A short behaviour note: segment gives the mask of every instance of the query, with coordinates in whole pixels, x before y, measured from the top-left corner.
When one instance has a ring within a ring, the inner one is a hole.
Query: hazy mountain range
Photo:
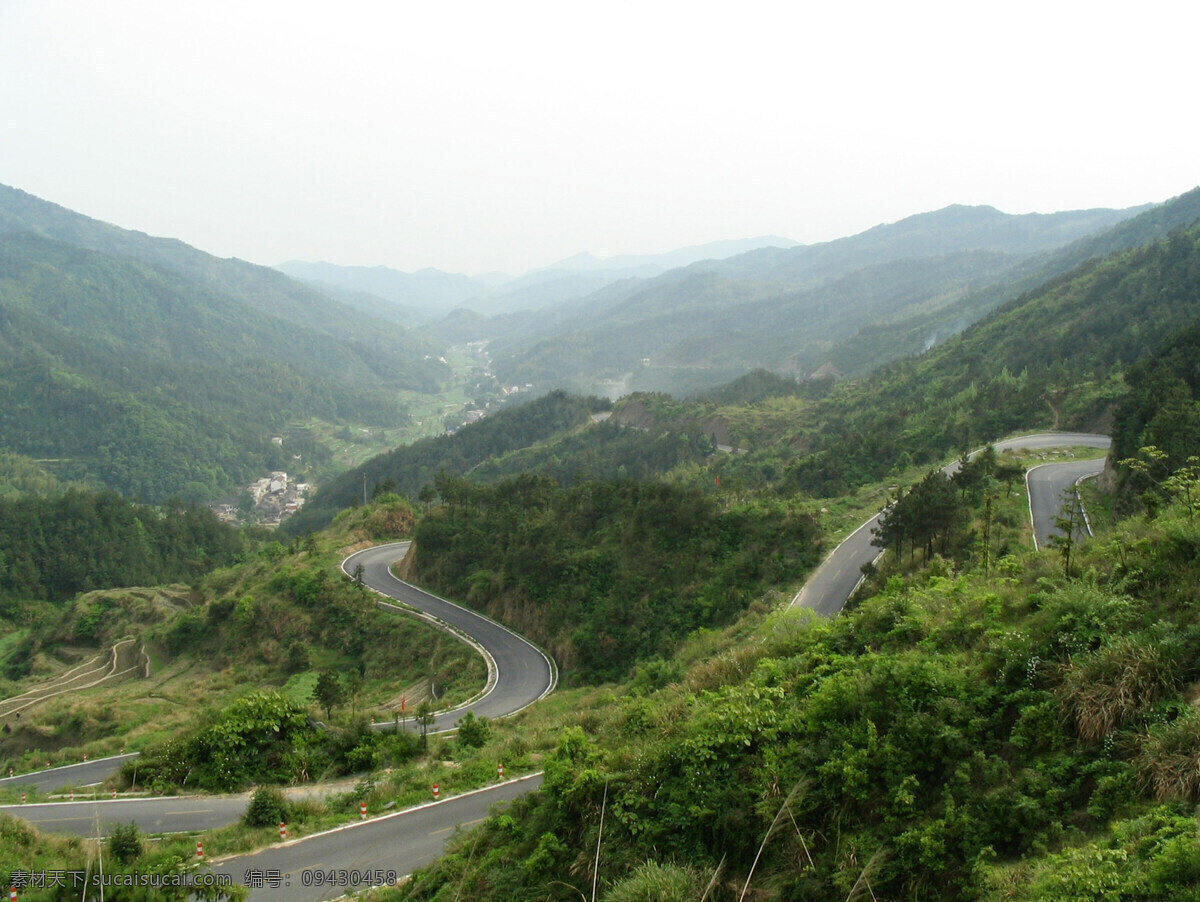
[[[396,391],[430,393],[444,385],[450,373],[439,359],[450,342],[487,339],[495,373],[503,383],[532,384],[538,393],[558,387],[614,396],[645,388],[683,394],[717,385],[758,368],[801,377],[816,371],[857,374],[946,339],[992,309],[1091,258],[1154,240],[1200,216],[1200,192],[1155,207],[1012,216],[987,207],[949,207],[820,245],[784,247],[785,239],[762,238],[685,248],[668,254],[600,259],[581,255],[515,279],[308,264],[288,265],[327,286],[323,291],[269,268],[213,257],[173,239],[155,238],[98,222],[12,188],[0,187],[0,384],[2,449],[55,463],[64,475],[101,483],[142,498],[206,497],[284,461],[269,439],[291,423],[313,418],[336,424],[396,424],[407,416]],[[419,332],[400,323],[425,320]]]
[[[1041,267],[1047,255],[1074,241],[1103,232],[1145,209],[1084,211],[1046,215],[1011,216],[987,207],[954,206],[828,243],[784,249],[764,248],[719,261],[702,261],[649,279],[617,281],[548,315],[518,324],[501,321],[491,336],[495,367],[501,378],[617,395],[639,389],[686,392],[715,385],[760,366],[803,377],[829,362],[851,364],[853,354],[841,355],[837,347],[863,330],[923,319],[923,343],[946,337],[1021,290],[1021,277]],[[884,348],[864,369],[922,349],[910,342]]]
[[[1079,262],[1084,257],[1152,238],[1155,232],[1107,236],[1115,226],[1151,208],[1085,210],[1050,214],[1007,215],[993,208],[956,205],[876,227],[854,236],[807,247],[773,237],[714,243],[654,256],[622,256],[601,260],[584,253],[512,280],[480,280],[428,270],[408,275],[386,269],[291,263],[280,269],[322,285],[344,299],[366,311],[416,324],[440,341],[489,340],[496,373],[507,382],[617,395],[640,389],[688,392],[711,387],[760,366],[801,377],[816,371],[854,374],[945,340],[996,306]],[[450,305],[458,308],[431,322],[430,313]]]
[[[612,282],[630,278],[646,278],[702,260],[722,259],[766,247],[786,248],[796,246],[796,242],[775,235],[756,238],[720,241],[687,247],[660,254],[624,255],[600,258],[584,252],[516,277],[500,274],[471,277],[428,268],[410,274],[383,266],[341,266],[324,262],[289,261],[276,267],[280,271],[358,304],[370,304],[363,294],[394,303],[402,309],[392,312],[400,322],[427,323],[461,306],[478,313],[498,314],[543,308],[584,296]]]

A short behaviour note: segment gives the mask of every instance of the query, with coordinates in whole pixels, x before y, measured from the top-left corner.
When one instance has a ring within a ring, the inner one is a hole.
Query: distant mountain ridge
[[[968,449],[1017,430],[1109,431],[1114,406],[1126,393],[1124,375],[1131,365],[1152,355],[1200,321],[1200,221],[1189,227],[1105,258],[1091,257],[1077,267],[1000,306],[956,336],[921,355],[899,360],[847,385],[817,414],[822,427],[805,438],[810,457],[797,466],[793,487],[818,494],[834,493],[865,478],[883,478],[903,451],[918,463],[932,463],[951,451]],[[1161,222],[1193,207],[1200,197],[1193,191],[1163,206],[1178,208],[1145,213]],[[1135,231],[1155,230],[1153,222],[1141,222]],[[1194,429],[1188,440],[1194,449]]]
[[[881,360],[915,354],[956,334],[997,306],[1064,274],[1088,260],[1101,258],[1162,239],[1172,231],[1200,222],[1200,187],[1157,205],[1132,209],[1140,212],[1108,229],[1079,239],[1047,254],[1030,257],[1013,269],[1006,280],[974,291],[936,311],[925,311],[909,317],[896,317],[864,327],[854,336],[830,350],[829,361],[849,375],[862,375],[879,365]]]
[[[764,248],[774,248],[787,249],[799,246],[798,242],[779,236],[761,236],[753,238],[721,240],[698,245],[694,245],[659,254],[630,254],[600,257],[584,252],[545,267],[546,270],[568,270],[589,271],[606,270],[627,271],[639,268],[651,268],[663,271],[690,265],[705,260],[721,260]]]
[[[1142,210],[1096,210],[1012,216],[990,207],[955,206],[914,216],[835,241],[786,249],[761,248],[723,260],[706,260],[651,278],[613,283],[536,323],[495,334],[492,349],[497,372],[506,380],[609,393],[651,389],[678,393],[708,388],[759,367],[802,376],[824,364],[831,349],[865,327],[947,308],[989,285],[1003,284],[1024,262],[1083,237],[1104,231]]]
[[[428,319],[438,312],[448,310],[490,290],[490,282],[474,280],[465,275],[449,273],[433,268],[426,268],[414,273],[406,273],[384,266],[342,266],[325,262],[307,262],[292,260],[274,267],[289,276],[307,283],[316,283],[345,291],[360,292],[409,308],[413,315]]]
[[[797,242],[775,235],[753,238],[724,240],[681,248],[661,254],[627,255],[600,258],[584,252],[516,277],[487,276],[475,278],[428,268],[410,274],[384,266],[342,266],[325,262],[288,261],[275,267],[283,273],[331,292],[362,292],[404,306],[405,322],[424,323],[462,306],[480,314],[498,314],[545,308],[587,295],[617,280],[650,277],[703,260],[720,259],[765,247],[795,247]],[[354,305],[368,303],[360,298]]]

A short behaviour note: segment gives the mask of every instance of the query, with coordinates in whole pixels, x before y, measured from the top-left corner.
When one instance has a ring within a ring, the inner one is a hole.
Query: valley
[[[312,862],[320,860],[320,873],[364,874],[379,871],[391,882],[436,858],[451,827],[481,820],[491,805],[537,788],[542,781],[540,773],[481,792],[476,790],[449,799],[436,810],[439,818],[428,827],[411,817],[372,819],[371,829],[379,838],[366,840],[366,824],[351,823],[328,834],[316,833],[301,843],[288,843],[267,854],[221,859],[217,872],[233,874],[238,883],[251,888],[251,899],[295,898],[326,899],[338,894],[339,878],[313,879]],[[359,562],[370,563],[363,574],[366,585],[431,614],[436,611],[442,623],[465,617],[460,624],[473,644],[482,643],[491,673],[483,697],[434,720],[429,727],[434,732],[451,729],[468,709],[490,717],[509,716],[541,698],[553,688],[553,674],[527,694],[509,687],[513,673],[528,673],[529,665],[512,655],[509,639],[495,625],[402,583],[390,575],[391,562],[401,560],[410,550],[408,543],[359,551],[342,562],[341,570],[348,575],[357,572]],[[202,802],[188,798],[115,804],[79,801],[69,814],[61,803],[1,808],[50,830],[90,835],[103,809],[105,820],[136,823],[144,832],[196,832],[223,826],[239,818],[249,798],[244,795]],[[819,588],[823,572],[854,573],[878,553],[843,541],[820,566],[791,604],[835,614],[858,586],[856,579]],[[997,444],[999,450],[1045,449],[1063,445],[1108,444],[1104,436],[1029,436]],[[1059,500],[1059,486],[1048,481],[1029,495],[1030,509],[1052,506]],[[14,777],[0,783],[23,788],[40,785],[49,789],[52,772],[30,775],[32,781]],[[1075,463],[1043,464],[1038,469],[1074,469]],[[109,772],[128,761],[127,757],[110,761]],[[427,805],[413,809],[413,815],[425,811]],[[534,658],[550,661],[534,649]],[[474,805],[463,813],[461,802]],[[263,873],[278,875],[266,882]],[[354,887],[360,880],[347,878]],[[1066,485],[1076,478],[1072,471]]]
[[[596,899],[818,899],[855,897],[1001,900],[1093,898],[1100,882],[1133,899],[1186,899],[1200,874],[1190,763],[1196,757],[1196,480],[1200,229],[1195,191],[1162,205],[1031,220],[981,208],[949,207],[819,247],[768,248],[607,282],[538,309],[432,316],[412,332],[358,294],[353,306],[266,270],[213,260],[21,199],[7,219],[0,299],[14,358],[0,376],[92,432],[57,447],[36,409],[7,404],[0,504],[0,677],[3,762],[44,788],[1,780],[0,871],[93,866],[165,874],[238,868],[251,898],[300,898],[282,883],[318,869],[396,872],[400,884],[361,892],[371,902],[457,898],[574,899],[591,883]],[[229,527],[197,504],[274,471],[317,484],[302,506],[272,530]],[[97,781],[82,830],[109,840],[55,838],[71,801],[44,798],[59,779]],[[612,399],[570,392],[641,368],[649,380]],[[893,348],[859,373],[836,349],[879,339]],[[1086,473],[1087,525],[1062,513],[1062,492]],[[124,316],[147,353],[123,370],[114,361],[130,347],[108,329]],[[56,776],[45,765],[76,763],[106,759],[108,776]],[[112,344],[74,361],[84,325]],[[216,819],[167,825],[160,803]],[[414,619],[380,607],[377,591],[426,613]],[[897,336],[937,333],[938,341],[913,351]],[[341,889],[302,885],[317,900]],[[237,341],[193,340],[237,330]],[[235,378],[203,383],[218,368]]]

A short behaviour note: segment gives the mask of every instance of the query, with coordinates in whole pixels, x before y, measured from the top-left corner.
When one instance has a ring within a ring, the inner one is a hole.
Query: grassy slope
[[[1194,837],[1200,784],[1174,768],[1199,748],[1200,722],[1188,701],[1197,682],[1196,527],[1178,510],[1152,523],[1133,521],[1116,525],[1084,551],[1077,577],[1065,579],[1057,556],[1011,549],[988,578],[965,563],[891,577],[853,611],[832,622],[811,621],[800,612],[767,615],[759,608],[727,633],[697,636],[665,667],[643,669],[626,688],[575,695],[542,795],[459,842],[448,857],[391,898],[425,900],[451,895],[543,900],[576,898],[569,886],[590,883],[602,804],[607,810],[601,857],[601,898],[614,900],[647,860],[683,869],[694,894],[721,865],[715,899],[734,898],[749,875],[760,841],[771,837],[752,882],[758,899],[842,899],[864,874],[880,898],[1101,898],[1084,892],[1098,878],[1123,888],[1131,899],[1187,899],[1200,868]],[[1017,493],[997,519],[1019,530],[1023,499]],[[782,811],[786,830],[770,828]]]
[[[28,711],[0,737],[0,767],[21,770],[130,749],[143,749],[172,736],[196,721],[198,713],[219,710],[252,688],[277,687],[298,696],[318,714],[306,692],[320,670],[348,671],[362,663],[364,682],[356,709],[380,720],[393,716],[389,702],[408,691],[415,704],[431,677],[448,693],[441,698],[447,705],[478,692],[487,677],[483,663],[472,649],[421,623],[375,610],[367,596],[357,593],[333,576],[344,547],[359,542],[401,537],[411,529],[411,514],[402,503],[384,501],[342,517],[338,526],[307,547],[270,546],[250,563],[219,571],[203,579],[194,591],[116,590],[85,595],[60,609],[45,608],[34,627],[39,633],[41,651],[33,677],[3,684],[8,697],[127,635],[134,636],[152,660],[151,676],[56,698]],[[315,607],[304,592],[318,593],[327,600]],[[12,638],[1,646],[14,652],[18,642]]]

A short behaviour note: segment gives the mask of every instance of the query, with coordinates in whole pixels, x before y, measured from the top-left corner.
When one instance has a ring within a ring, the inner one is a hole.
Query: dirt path
[[[31,688],[20,694],[0,701],[0,721],[18,717],[20,713],[37,704],[73,691],[79,691],[135,674],[148,675],[148,659],[135,639],[127,638],[115,643],[107,654],[98,654],[58,675]]]

